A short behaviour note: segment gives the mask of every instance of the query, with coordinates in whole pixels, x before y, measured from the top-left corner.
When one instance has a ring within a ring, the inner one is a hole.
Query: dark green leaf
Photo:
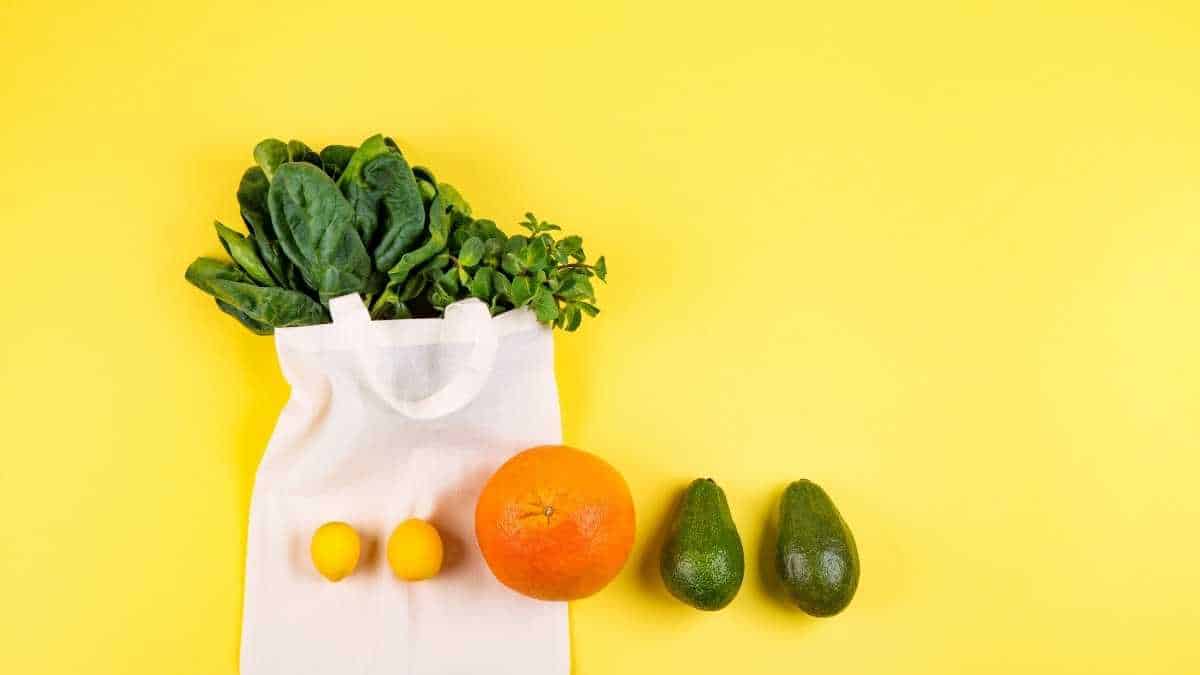
[[[288,145],[278,139],[270,138],[262,141],[255,146],[253,153],[254,159],[265,175],[268,181],[273,180],[275,172],[280,166],[288,161]]]
[[[583,312],[587,313],[589,316],[594,317],[598,315],[600,311],[596,306],[585,302],[577,302],[572,304],[574,304],[581,308]]]
[[[427,279],[435,279],[447,270],[451,264],[451,257],[449,251],[443,250],[415,270],[410,276],[424,275]]]
[[[319,155],[323,169],[333,180],[337,181],[342,174],[351,157],[355,153],[356,148],[352,146],[340,145],[330,145],[321,150]]]
[[[305,144],[302,142],[294,139],[289,141],[287,145],[288,161],[293,162],[306,162],[323,169],[321,157]]]
[[[323,303],[332,297],[365,290],[372,262],[352,223],[353,211],[332,180],[313,164],[297,162],[282,165],[277,171],[268,194],[270,212],[281,247],[293,264],[298,267],[306,283],[317,291]]]
[[[394,318],[399,299],[396,291],[396,287],[388,285],[384,290],[374,301],[369,307],[370,315],[373,320],[388,320]]]
[[[212,282],[216,297],[235,307],[251,319],[275,328],[319,324],[328,322],[328,316],[322,306],[304,294],[292,290],[275,287],[260,287],[238,282],[220,280]]]
[[[233,306],[220,299],[214,299],[220,310],[233,317],[238,320],[241,324],[253,332],[258,335],[271,335],[273,332],[273,328],[266,324],[257,321],[251,318]]]
[[[438,194],[430,206],[429,223],[429,236],[425,243],[419,248],[404,254],[396,264],[388,271],[393,283],[402,283],[413,269],[432,258],[445,249],[448,241],[450,225],[450,220],[446,208]]]
[[[431,184],[432,185],[436,186],[437,182],[432,172],[428,168],[421,166],[413,166],[412,168],[414,175],[417,179]]]
[[[266,266],[277,285],[302,290],[299,284],[293,283],[299,276],[280,248],[270,216],[268,206],[268,194],[270,183],[261,167],[255,166],[249,168],[245,171],[239,184],[237,195],[242,217],[253,238],[259,256]]]
[[[471,207],[457,190],[452,185],[445,183],[440,183],[438,186],[438,192],[442,197],[444,203],[456,212],[464,216],[471,216]]]
[[[373,249],[376,268],[386,272],[418,241],[425,227],[425,209],[414,177],[403,156],[394,151],[375,158],[364,165],[360,176],[343,175],[343,190],[355,211],[356,227],[364,236],[364,242],[378,240]],[[376,227],[380,233],[376,238]]]
[[[219,238],[227,253],[250,278],[260,285],[268,286],[276,285],[266,267],[256,251],[255,245],[241,234],[225,226],[217,221],[213,221]]]
[[[418,189],[427,208],[437,193],[436,180],[433,175],[426,167],[414,166],[412,169],[418,184]]]
[[[604,256],[601,256],[597,261],[593,267],[594,273],[602,282],[606,282],[606,273],[607,275],[606,262]]]
[[[255,166],[246,169],[239,183],[237,194],[241,214],[252,236],[256,235],[260,231],[265,232],[270,240],[274,238],[273,230],[269,217],[267,202],[267,195],[270,186],[265,174],[260,167]]]
[[[361,175],[362,168],[370,161],[375,158],[392,152],[385,141],[382,135],[376,134],[366,140],[357,148],[344,167],[337,184],[340,190],[351,177],[357,177]]]
[[[429,278],[423,275],[414,275],[407,280],[399,296],[401,301],[405,301],[413,299],[419,296],[429,285]]]
[[[208,284],[214,280],[224,280],[251,283],[251,279],[239,268],[235,264],[212,258],[202,257],[196,259],[190,264],[185,273],[185,279],[207,293],[212,294],[212,289]]]
[[[368,278],[367,284],[361,292],[365,296],[370,297],[382,292],[390,281],[390,279],[386,273],[372,268]]]
[[[208,258],[199,258],[190,265],[185,275],[189,282],[235,309],[254,322],[275,328],[289,326],[301,326],[328,322],[328,316],[323,307],[304,294],[289,289],[255,286],[240,269],[231,264]]]

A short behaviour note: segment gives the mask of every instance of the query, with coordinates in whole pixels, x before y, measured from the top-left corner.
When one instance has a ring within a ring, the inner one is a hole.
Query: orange
[[[626,481],[611,465],[593,454],[565,446],[540,446],[520,452],[500,467],[484,486],[475,511],[476,538],[488,566],[500,582],[518,592],[541,600],[571,600],[586,597],[602,589],[619,573],[629,555],[635,536],[634,506]]]

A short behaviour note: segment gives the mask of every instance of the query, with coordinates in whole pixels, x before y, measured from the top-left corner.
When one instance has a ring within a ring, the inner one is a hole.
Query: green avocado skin
[[[780,507],[779,537],[777,545],[776,568],[789,597],[801,609],[812,616],[827,617],[837,614],[847,606],[853,597],[859,581],[860,565],[853,535],[829,497],[822,488],[808,480],[800,480],[790,484],[785,490]]]
[[[697,609],[715,611],[727,606],[736,596],[744,578],[744,551],[723,490],[708,478],[694,480],[687,489],[671,524],[660,560],[660,570],[665,586],[674,597]]]

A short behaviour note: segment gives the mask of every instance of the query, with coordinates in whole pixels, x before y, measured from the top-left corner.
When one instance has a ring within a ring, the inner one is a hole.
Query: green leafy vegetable
[[[474,267],[480,263],[485,252],[485,245],[483,240],[477,237],[471,237],[463,244],[459,254],[459,263],[464,267],[470,268]]]
[[[252,280],[261,285],[273,285],[273,279],[260,258],[252,241],[237,232],[226,227],[217,220],[214,224],[219,238],[227,253]]]
[[[306,162],[314,165],[318,167],[322,167],[322,161],[318,154],[301,141],[295,140],[290,140],[287,145],[288,162]]]
[[[235,307],[218,298],[215,301],[219,309],[238,320],[241,324],[256,334],[261,335],[269,335],[273,334],[273,327],[269,325],[255,320],[250,317]]]
[[[234,317],[252,321],[255,326],[277,327],[309,325],[328,322],[328,315],[323,307],[307,296],[294,290],[254,285],[246,274],[232,264],[209,258],[199,258],[190,265],[185,276],[188,281],[239,313]]]
[[[343,172],[351,157],[355,153],[356,148],[352,146],[338,145],[330,145],[322,149],[319,154],[322,167],[325,171],[333,180],[337,181]]]
[[[299,270],[308,286],[316,290],[322,302],[336,296],[365,290],[372,265],[370,258],[352,223],[353,211],[330,178],[315,166],[300,161],[279,166],[268,193],[269,210],[283,251]]]
[[[416,267],[441,252],[446,246],[449,233],[450,223],[448,208],[443,204],[440,193],[434,199],[430,206],[429,219],[429,237],[421,247],[402,256],[398,262],[388,272],[393,284],[398,284],[404,282],[410,272]]]
[[[363,142],[352,155],[345,166],[338,181],[338,186],[342,187],[348,182],[360,176],[363,167],[370,161],[375,158],[391,152],[390,148],[382,135],[376,134]]]
[[[274,138],[261,141],[255,148],[253,153],[255,161],[264,173],[268,181],[273,180],[274,174],[278,167],[287,162],[289,157],[287,144]]]
[[[425,226],[425,208],[416,181],[407,163],[399,152],[393,152],[376,158],[364,166],[361,179],[362,191],[365,197],[363,205],[374,210],[381,231],[373,250],[376,269],[386,271],[396,264],[404,253],[408,252],[420,238]],[[349,185],[360,185],[356,182]]]
[[[494,315],[526,306],[540,321],[570,331],[578,329],[584,316],[596,317],[594,278],[605,282],[608,270],[603,256],[590,265],[580,236],[557,236],[562,227],[527,213],[519,225],[525,232],[509,236],[491,220],[474,218],[469,202],[451,184],[439,183],[427,168],[410,166],[395,141],[377,134],[358,146],[328,145],[318,154],[301,141],[262,140],[254,149],[255,165],[244,172],[236,194],[249,237],[216,223],[217,235],[234,263],[198,258],[186,271],[187,280],[215,298],[218,308],[257,334],[270,334],[277,327],[311,325],[329,321],[324,302],[340,294],[360,292],[375,319],[436,317],[451,303],[471,297],[484,301]]]
[[[264,262],[276,284],[293,289],[298,289],[298,274],[294,267],[282,252],[270,217],[267,200],[270,183],[261,167],[253,166],[245,171],[240,182],[237,193],[242,218],[251,234],[260,258]]]

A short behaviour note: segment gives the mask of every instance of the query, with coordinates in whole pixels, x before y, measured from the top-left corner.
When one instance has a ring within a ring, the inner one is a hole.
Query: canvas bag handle
[[[370,315],[358,294],[350,294],[329,300],[329,310],[335,326],[344,331],[362,346],[356,350],[364,374],[371,387],[388,405],[408,417],[418,419],[432,419],[448,415],[464,407],[480,393],[486,383],[495,364],[498,348],[498,337],[488,307],[482,301],[472,298],[454,303],[446,307],[444,318],[440,320],[441,332],[436,344],[456,342],[473,344],[470,354],[461,364],[459,372],[441,389],[422,399],[408,400],[400,398],[380,379],[382,373],[365,359],[373,345],[370,339]]]

